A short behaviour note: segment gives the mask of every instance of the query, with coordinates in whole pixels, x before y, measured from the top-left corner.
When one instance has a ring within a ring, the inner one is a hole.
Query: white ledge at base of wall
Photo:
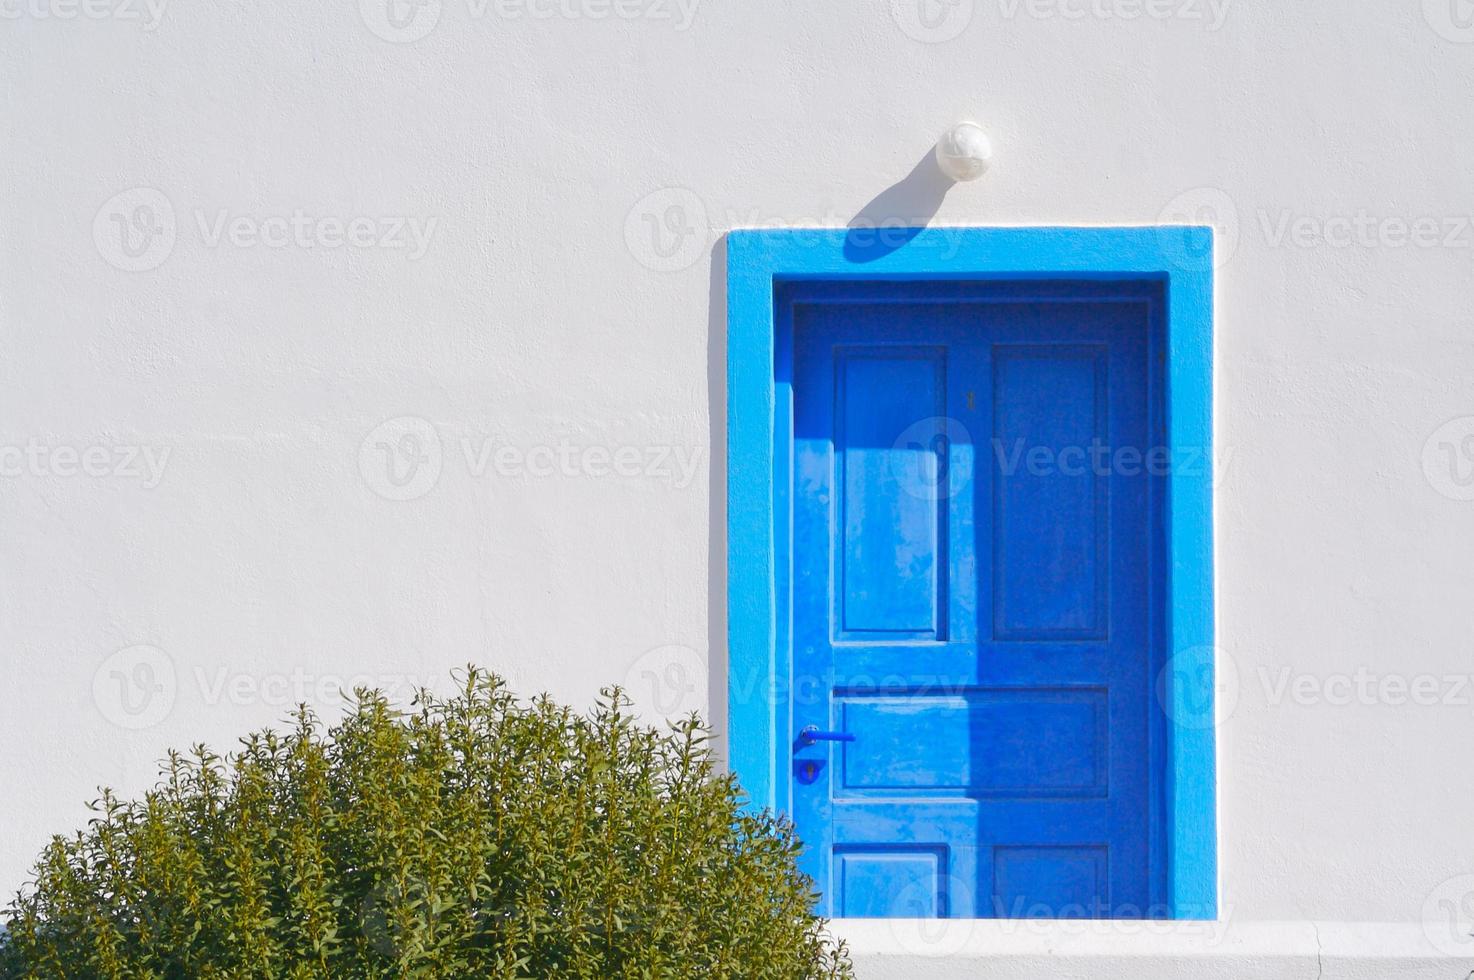
[[[1452,956],[1430,943],[1421,923],[1374,923],[1297,921],[1131,922],[1012,920],[850,920],[831,922],[830,933],[848,943],[858,980],[1087,980],[1465,980],[1474,970],[1474,956]]]

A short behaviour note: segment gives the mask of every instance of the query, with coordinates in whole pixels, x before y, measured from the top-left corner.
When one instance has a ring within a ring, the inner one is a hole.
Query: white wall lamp
[[[936,161],[943,173],[956,182],[976,180],[987,170],[992,157],[992,145],[987,135],[977,123],[963,120],[946,131],[937,142],[935,150]]]

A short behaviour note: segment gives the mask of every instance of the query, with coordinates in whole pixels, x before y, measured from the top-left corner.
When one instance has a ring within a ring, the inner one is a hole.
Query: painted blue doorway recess
[[[829,916],[982,916],[1217,917],[1213,726],[1211,465],[1144,468],[1142,458],[1158,446],[1164,460],[1211,459],[1211,232],[1203,227],[1133,229],[929,229],[908,231],[899,247],[873,248],[845,231],[735,231],[728,236],[730,760],[755,804],[792,814]]]

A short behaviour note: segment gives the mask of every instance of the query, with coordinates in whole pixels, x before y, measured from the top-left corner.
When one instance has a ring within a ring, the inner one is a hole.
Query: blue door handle
[[[799,734],[799,740],[802,745],[811,745],[820,741],[845,742],[853,742],[857,740],[854,734],[843,732],[819,730],[816,726],[811,725],[803,728]]]

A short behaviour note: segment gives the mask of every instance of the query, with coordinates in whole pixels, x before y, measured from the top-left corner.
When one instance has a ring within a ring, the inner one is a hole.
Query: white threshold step
[[[998,920],[851,920],[831,922],[830,933],[848,943],[858,980],[1236,980],[1466,980],[1474,969],[1474,942],[1468,929],[1414,922],[1388,923],[1291,921],[1191,921],[1169,922]]]

